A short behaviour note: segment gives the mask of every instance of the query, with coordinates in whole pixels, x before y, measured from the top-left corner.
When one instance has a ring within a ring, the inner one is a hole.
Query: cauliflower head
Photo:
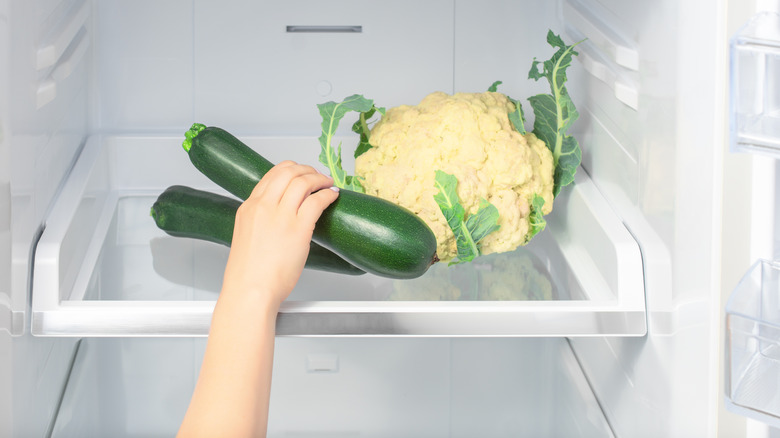
[[[457,256],[455,237],[434,198],[437,191],[434,184],[435,170],[441,170],[458,178],[457,192],[467,215],[476,212],[482,198],[492,203],[499,211],[498,230],[486,236],[480,243],[480,254],[512,251],[527,242],[531,204],[534,193],[544,198],[543,215],[553,210],[554,163],[552,154],[545,144],[532,133],[522,135],[515,130],[507,116],[516,109],[505,95],[496,92],[448,94],[434,91],[415,106],[404,105],[389,109],[370,131],[371,148],[356,159],[356,175],[362,178],[366,193],[389,200],[413,211],[429,225],[437,238],[439,259],[448,262]]]

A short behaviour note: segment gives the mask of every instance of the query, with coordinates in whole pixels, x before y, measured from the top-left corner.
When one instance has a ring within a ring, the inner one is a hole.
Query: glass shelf
[[[277,329],[279,335],[314,336],[640,336],[646,333],[643,271],[639,247],[581,168],[574,185],[567,187],[556,200],[553,213],[547,216],[548,227],[528,245],[510,253],[483,256],[473,263],[453,266],[438,264],[417,280],[394,280],[371,275],[349,276],[306,269],[294,291],[281,308]],[[180,147],[180,138],[131,136],[97,137],[89,139],[55,204],[36,249],[33,288],[32,334],[48,336],[206,336],[229,250],[215,243],[170,237],[156,227],[148,212],[157,195],[169,185],[180,184],[225,193],[196,171]],[[275,163],[285,158],[316,165],[318,142],[307,138],[248,138],[247,143]]]

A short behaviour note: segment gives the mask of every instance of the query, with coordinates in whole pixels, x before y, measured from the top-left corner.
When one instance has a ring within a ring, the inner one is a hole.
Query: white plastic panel
[[[31,253],[38,229],[64,176],[73,163],[82,143],[87,121],[87,75],[90,53],[89,15],[92,2],[81,0],[65,0],[56,2],[3,2],[0,6],[0,305],[0,328],[18,337],[29,330],[29,280],[31,269]],[[37,53],[44,47],[51,47],[51,57],[46,66],[37,67]],[[64,31],[67,26],[75,27],[76,32]]]
[[[563,18],[569,25],[608,55],[614,63],[631,70],[640,70],[640,54],[634,43],[622,33],[620,29],[613,27],[609,20],[610,16],[609,11],[595,1],[567,0],[562,2]]]
[[[194,85],[193,80],[193,2],[189,0],[169,0],[164,2],[145,0],[128,2],[113,0],[102,0],[95,3],[95,97],[94,114],[96,125],[108,130],[156,130],[186,125],[192,122]]]
[[[645,272],[648,325],[648,336],[641,338],[574,338],[571,343],[617,436],[679,437],[715,436],[722,392],[718,391],[720,350],[717,345],[721,318],[716,300],[721,271],[720,232],[735,233],[738,229],[722,228],[721,213],[734,207],[722,203],[722,155],[725,145],[725,95],[711,90],[726,90],[726,59],[725,10],[723,2],[693,1],[628,2],[619,0],[579,1],[603,9],[598,15],[607,29],[620,30],[635,46],[639,54],[639,71],[624,69],[622,73],[637,84],[638,105],[635,109],[616,99],[605,83],[590,78],[583,88],[571,89],[580,97],[583,128],[583,166],[641,246]]]
[[[11,147],[7,134],[10,108],[7,87],[9,72],[7,68],[0,68],[0,212],[4,212],[0,216],[0,329],[15,334],[21,333],[23,313],[12,305],[12,244],[11,213],[11,167],[10,163]],[[0,65],[8,65],[10,48],[9,44],[8,7],[7,3],[0,3]]]
[[[86,0],[82,0],[75,2],[61,2],[58,8],[63,10],[46,21],[49,26],[42,29],[42,37],[36,55],[36,69],[41,70],[55,65],[83,30],[91,14],[90,2]]]
[[[55,413],[68,372],[75,339],[56,339],[34,338],[30,335],[30,290],[33,252],[39,228],[56,193],[83,143],[88,111],[88,75],[91,58],[90,17],[86,18],[93,2],[89,0],[0,1],[0,163],[0,230],[0,364],[0,389],[0,436],[47,436],[49,423]],[[64,51],[47,67],[37,69],[37,52],[56,34],[61,35]],[[74,39],[60,33],[65,23],[78,23]],[[43,100],[39,100],[38,90],[44,84],[53,86]]]
[[[481,1],[455,0],[454,62],[454,92],[483,92],[496,80],[504,82],[498,87],[499,91],[521,101],[524,106],[530,127],[532,112],[526,98],[537,94],[549,92],[549,86],[544,80],[534,81],[527,76],[535,56],[539,60],[547,60],[556,51],[546,43],[546,33],[551,29],[559,34],[563,30],[557,19],[558,3],[549,1],[505,0]]]
[[[352,277],[306,270],[289,300],[284,303],[278,322],[278,333],[285,335],[522,336],[581,336],[604,335],[637,336],[646,333],[642,260],[636,243],[584,172],[580,170],[574,185],[566,188],[556,200],[554,212],[548,216],[548,229],[527,246],[509,254],[485,256],[476,263],[451,268],[438,264],[416,280],[393,280],[367,275]],[[156,227],[148,212],[157,195],[168,185],[180,184],[220,191],[194,169],[180,145],[181,137],[94,137],[87,143],[48,220],[36,252],[33,288],[33,334],[55,336],[206,336],[227,256],[227,248],[214,244],[170,237]],[[245,140],[274,163],[286,158],[315,164],[319,146],[314,138],[251,138]]]
[[[607,438],[614,437],[565,339],[311,339],[277,338],[268,428],[268,437],[403,437],[412,436],[460,438],[471,437],[535,437]],[[174,436],[182,419],[197,378],[206,339],[124,339],[83,339],[52,435],[56,438],[95,436]],[[337,358],[339,366],[334,369],[308,370],[311,357]]]
[[[360,93],[386,107],[415,102],[434,90],[452,91],[453,77],[453,4],[451,0],[381,2],[377,1],[343,0],[325,2],[313,0],[273,1],[212,0],[132,1],[102,0],[96,3],[96,114],[99,126],[105,130],[129,132],[146,132],[179,127],[197,120],[206,120],[215,125],[232,124],[235,129],[273,135],[313,134],[320,122],[316,105]],[[332,32],[333,27],[359,27],[361,32]]]
[[[216,125],[230,123],[242,129],[248,127],[272,134],[310,134],[305,129],[310,126],[315,136],[321,120],[316,105],[328,101],[338,101],[357,92],[375,100],[379,106],[388,107],[417,102],[425,95],[436,90],[451,91],[453,72],[453,2],[447,0],[419,1],[409,0],[386,2],[354,0],[329,1],[301,0],[278,2],[263,1],[251,2],[232,0],[228,1],[196,1],[194,8],[194,66],[194,115],[199,120],[207,120]],[[360,27],[360,32],[295,32],[294,29],[315,30],[323,26]]]
[[[90,34],[90,19],[92,15],[91,1],[85,0],[68,0],[44,6],[36,3],[40,23],[38,28],[32,27],[36,31],[33,63],[30,67],[35,73],[23,79],[28,82],[32,77],[37,78],[35,89],[35,108],[39,110],[55,100],[58,94],[58,89],[64,89],[66,94],[75,91],[73,83],[67,80],[81,65],[91,41]],[[87,75],[82,71],[78,81],[84,81]]]
[[[573,29],[569,32],[578,36],[574,38],[580,41],[577,47],[578,54],[577,58],[584,68],[589,74],[605,84],[612,90],[615,98],[629,107],[635,110],[639,108],[639,94],[638,85],[624,74],[620,69],[616,68],[597,51],[592,48],[593,43],[580,37]]]

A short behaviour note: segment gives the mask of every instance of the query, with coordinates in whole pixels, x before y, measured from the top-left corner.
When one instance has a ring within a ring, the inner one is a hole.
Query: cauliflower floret
[[[546,145],[531,133],[522,135],[515,130],[507,115],[516,109],[506,96],[496,92],[448,94],[434,91],[415,106],[404,105],[389,109],[370,131],[370,142],[373,147],[356,159],[356,174],[364,179],[363,183],[366,193],[384,198],[407,208],[421,217],[433,230],[438,242],[437,256],[446,263],[457,256],[455,238],[434,198],[437,191],[434,185],[435,171],[439,169],[458,178],[458,195],[467,215],[476,212],[481,199],[486,199],[498,208],[500,229],[486,236],[479,245],[482,254],[511,251],[527,242],[530,207],[534,194],[544,197],[543,215],[552,211],[554,158]]]

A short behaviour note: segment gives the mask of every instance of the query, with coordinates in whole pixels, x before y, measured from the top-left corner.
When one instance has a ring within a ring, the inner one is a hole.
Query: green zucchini
[[[380,198],[342,189],[337,200],[324,211],[315,227],[312,240],[337,254],[348,262],[366,272],[385,277],[404,279],[420,277],[438,259],[436,252],[437,243],[434,234],[425,222],[412,212],[398,205]],[[229,192],[245,200],[265,173],[274,165],[230,133],[220,128],[195,123],[185,135],[184,148],[188,153],[191,161],[198,170]]]
[[[168,234],[177,237],[186,237],[214,242],[227,246],[231,246],[236,213],[242,201],[225,196],[180,185],[173,185],[159,195],[151,210],[151,214],[157,226]],[[332,252],[312,241],[305,268],[351,275],[360,275],[365,273]]]

